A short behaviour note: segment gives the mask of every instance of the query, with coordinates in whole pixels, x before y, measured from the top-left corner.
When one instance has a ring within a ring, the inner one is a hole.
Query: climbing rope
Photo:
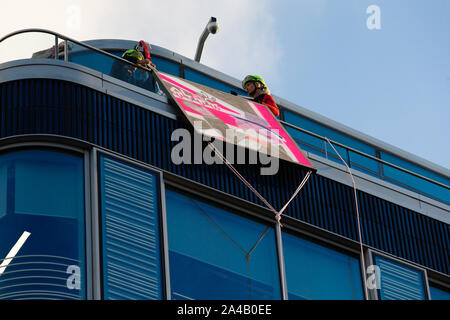
[[[364,252],[362,238],[362,237],[359,208],[357,197],[356,184],[352,173],[350,168],[346,162],[337,151],[331,142],[326,136],[325,138],[335,152],[347,168],[347,172],[349,173],[352,180],[353,187],[354,193],[355,203],[357,218],[358,233],[360,248],[361,258],[361,262],[364,273],[366,272],[365,263]],[[363,282],[365,293],[366,299],[368,299],[368,295],[366,283],[365,278]]]
[[[280,221],[281,215],[290,203],[295,197],[298,193],[303,187],[311,175],[311,171],[308,172],[290,199],[283,207],[279,212],[255,189],[234,167],[210,141],[208,145],[222,160],[227,166],[254,194],[275,214],[275,218],[277,222],[281,225]]]

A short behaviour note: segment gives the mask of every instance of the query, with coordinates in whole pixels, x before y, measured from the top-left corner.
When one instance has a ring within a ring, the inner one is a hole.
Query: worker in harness
[[[262,77],[255,75],[247,75],[242,82],[242,86],[253,99],[256,102],[264,105],[268,107],[277,118],[279,115],[279,109],[273,98],[270,94],[270,92],[264,81]]]
[[[133,49],[127,50],[122,54],[122,58],[134,64],[134,65],[127,64],[119,60],[115,60],[111,68],[110,74],[111,76],[146,89],[151,91],[155,90],[153,77],[149,82],[150,72],[137,68],[135,65],[153,69],[155,68],[155,65],[151,62],[148,48],[144,41],[141,40],[138,46],[137,44]],[[140,47],[143,47],[144,54],[141,52]]]

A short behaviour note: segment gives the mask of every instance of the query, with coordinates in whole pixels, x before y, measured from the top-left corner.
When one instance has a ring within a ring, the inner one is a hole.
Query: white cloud
[[[217,18],[220,28],[216,35],[210,35],[205,43],[201,62],[234,77],[241,78],[250,73],[260,74],[266,77],[274,77],[282,54],[281,44],[277,42],[277,38],[274,29],[275,20],[270,14],[270,1],[241,1],[237,0],[221,1],[198,0],[194,1],[172,0],[99,1],[85,0],[75,0],[55,1],[44,0],[36,1],[8,2],[2,5],[2,15],[0,19],[0,37],[10,32],[25,28],[44,28],[58,32],[78,40],[105,39],[121,39],[138,40],[143,39],[153,44],[161,46],[193,59],[199,38],[211,15]],[[14,58],[29,57],[30,53],[46,48],[53,44],[54,39],[49,36],[37,38],[35,33],[9,40],[5,45],[0,44],[0,63]],[[21,48],[19,53],[16,48]]]

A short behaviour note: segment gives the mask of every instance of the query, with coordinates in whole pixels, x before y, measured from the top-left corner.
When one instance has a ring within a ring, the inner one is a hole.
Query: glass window
[[[128,83],[153,92],[156,92],[155,81],[151,72],[136,67],[98,52],[76,44],[71,44],[71,51],[69,55],[69,61],[82,65]],[[116,50],[111,52],[114,55],[121,57],[124,51],[122,52]]]
[[[285,121],[301,128],[315,133],[345,145],[352,148],[373,156],[376,156],[376,149],[362,142],[337,131],[320,124],[314,121],[301,116],[292,112],[285,110]]]
[[[0,299],[23,299],[27,298],[38,299],[81,299],[85,297],[85,223],[83,157],[78,155],[47,150],[24,150],[0,154],[0,259],[4,259],[13,247],[17,245],[21,248],[7,267],[0,271]],[[22,238],[26,232],[30,233],[28,237]]]
[[[388,180],[399,185],[424,194],[436,199],[443,201],[445,203],[449,203],[450,195],[450,190],[437,185],[414,176],[410,174],[394,168],[387,165],[383,165],[383,172],[385,177],[390,179]],[[426,177],[447,185],[450,185],[450,180],[444,177],[413,164],[385,152],[381,152],[381,159],[398,166]]]
[[[166,190],[166,200],[168,227],[170,278],[172,299],[281,299],[280,282],[274,230],[270,227],[253,221],[207,203],[171,190]]]
[[[151,60],[155,65],[158,71],[174,75],[179,77],[180,75],[180,66],[178,63],[159,57],[158,57],[151,55]],[[115,50],[113,51],[109,51],[109,53],[113,54],[119,57],[121,57],[123,53],[123,51],[119,51]],[[111,67],[111,63],[107,69],[106,67],[107,72],[108,74]]]
[[[431,286],[429,287],[431,299],[434,300],[450,300],[450,293],[447,291],[442,290]]]
[[[159,71],[170,74],[175,76],[180,77],[180,65],[177,63],[167,60],[163,58],[151,56],[152,61],[155,65],[158,71]]]
[[[298,143],[300,148],[304,150],[323,157],[343,165],[342,161],[330,145],[321,139],[288,126],[284,126],[293,139]],[[338,151],[340,156],[348,163],[348,159],[346,149],[338,146],[334,146],[337,151]]]
[[[393,155],[386,152],[380,151],[381,160],[382,159],[388,162],[396,165],[408,170],[419,174],[426,177],[447,185],[450,185],[450,179],[430,171],[419,166],[409,162],[401,159]]]
[[[14,214],[21,214],[51,216],[76,219],[79,213],[83,211],[84,203],[79,201],[81,195],[78,193],[83,191],[82,185],[75,185],[67,183],[69,181],[77,181],[77,174],[79,178],[79,163],[71,161],[64,161],[65,155],[55,153],[55,156],[49,159],[45,153],[35,152],[36,156],[34,161],[30,161],[29,157],[26,153],[20,154],[16,154],[14,164]],[[64,165],[55,165],[55,162],[58,158],[65,162]],[[59,192],[53,197],[56,189]]]
[[[289,299],[294,300],[306,299],[311,300],[360,300],[364,298],[359,260],[355,258],[303,239],[299,238],[287,233],[283,233],[283,250],[284,254],[287,284]]]
[[[72,50],[69,55],[69,61],[76,63],[100,72],[105,74],[109,74],[112,65],[115,59],[108,56],[78,45],[73,43]],[[122,52],[114,51],[109,53],[111,53],[121,58]]]
[[[354,139],[344,134],[320,124],[316,122],[289,111],[285,109],[284,114],[285,121],[298,127],[309,131],[357,150],[375,157],[376,155],[376,149],[356,139]],[[328,143],[325,148],[323,140],[310,136],[304,133],[289,133],[293,136],[297,136],[297,139],[312,146],[311,152],[324,156],[326,155],[331,160],[342,163],[342,162]],[[379,173],[379,168],[377,162],[361,155],[349,151],[350,155],[350,163],[353,168],[357,169],[369,174],[377,176]],[[346,149],[334,145],[334,146],[344,160],[348,163],[349,160]],[[291,131],[298,131],[291,128]]]
[[[185,67],[184,70],[185,79],[204,85],[228,93],[235,92],[240,95],[248,96],[246,91],[241,90],[214,79],[200,73],[189,68]]]
[[[379,162],[375,160],[369,158],[363,155],[356,153],[352,151],[349,151],[350,163],[352,168],[356,169],[365,173],[376,177],[379,178]]]

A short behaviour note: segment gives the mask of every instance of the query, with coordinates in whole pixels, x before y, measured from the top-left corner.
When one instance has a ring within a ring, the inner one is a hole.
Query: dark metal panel
[[[401,229],[401,224],[397,206],[391,206],[391,209],[395,220],[396,230],[396,231],[398,235],[398,245],[401,257],[407,257],[406,250],[404,244],[404,235]]]
[[[23,134],[47,133],[72,137],[93,143],[128,156],[254,203],[263,204],[225,165],[174,165],[170,158],[172,148],[177,142],[171,142],[171,133],[178,128],[189,129],[185,123],[176,121],[78,84],[58,80],[38,79],[27,79],[0,84],[0,138]],[[358,190],[358,198],[364,243],[379,249],[447,274],[449,273],[449,225],[365,193]],[[312,175],[302,191],[286,210],[284,214],[339,234],[350,239],[358,241],[358,235],[353,188],[321,176]],[[260,166],[235,165],[237,169],[277,209],[281,209],[291,196],[306,173],[304,169],[282,161],[277,176],[261,176],[259,172]]]
[[[437,261],[437,265],[442,265],[446,263],[443,260],[443,256],[444,258],[445,254],[443,254],[442,249],[444,245],[442,242],[442,236],[439,227],[434,219],[430,221],[431,225],[432,234],[435,244],[434,249],[435,247],[436,253],[435,251]]]
[[[436,255],[435,248],[436,244],[434,240],[434,236],[435,232],[431,227],[431,225],[432,221],[428,221],[425,219],[424,218],[424,222],[426,226],[428,235],[429,236],[430,252],[430,253],[432,260],[433,269],[436,269],[438,265],[438,259]]]
[[[346,199],[348,200],[344,201],[341,200],[344,206],[344,212],[345,216],[344,217],[345,225],[347,232],[346,234],[348,238],[359,241],[359,238],[357,234],[357,230],[355,221],[354,206],[354,201],[348,201],[349,197],[353,197],[353,193],[352,195],[350,188],[347,188],[341,185],[339,185],[341,199]]]
[[[160,227],[159,174],[142,170],[105,156],[100,156],[100,181],[102,230],[104,294],[104,299],[163,299],[163,269],[161,259],[162,252],[160,234]]]
[[[345,217],[345,212],[342,207],[342,203],[339,199],[339,195],[340,191],[335,182],[332,182],[332,189],[330,193],[333,198],[333,204],[334,210],[332,214],[334,219],[333,223],[336,225],[338,234],[346,234],[345,224],[343,220],[347,217]]]
[[[377,236],[375,224],[374,222],[376,221],[374,218],[376,212],[373,211],[371,206],[370,205],[370,197],[368,197],[368,194],[364,193],[363,196],[364,201],[362,203],[366,209],[366,217],[367,215],[366,222],[367,226],[369,231],[368,230],[368,235],[370,239],[371,246],[374,247],[378,247],[377,244]]]
[[[423,239],[423,236],[422,236],[420,227],[419,222],[418,215],[414,215],[412,221],[413,219],[412,225],[414,229],[415,235],[416,235],[418,239]],[[419,260],[422,265],[425,265],[428,260],[426,256],[426,251],[428,251],[424,248],[424,244],[423,241],[420,241],[420,245],[418,247],[420,251],[420,258]]]
[[[391,252],[391,243],[389,239],[389,235],[391,232],[391,230],[385,221],[385,212],[383,212],[382,207],[382,201],[378,198],[374,199],[375,203],[377,212],[378,220],[378,226],[379,230],[378,230],[381,237],[380,241],[384,244],[385,251],[390,252]]]

